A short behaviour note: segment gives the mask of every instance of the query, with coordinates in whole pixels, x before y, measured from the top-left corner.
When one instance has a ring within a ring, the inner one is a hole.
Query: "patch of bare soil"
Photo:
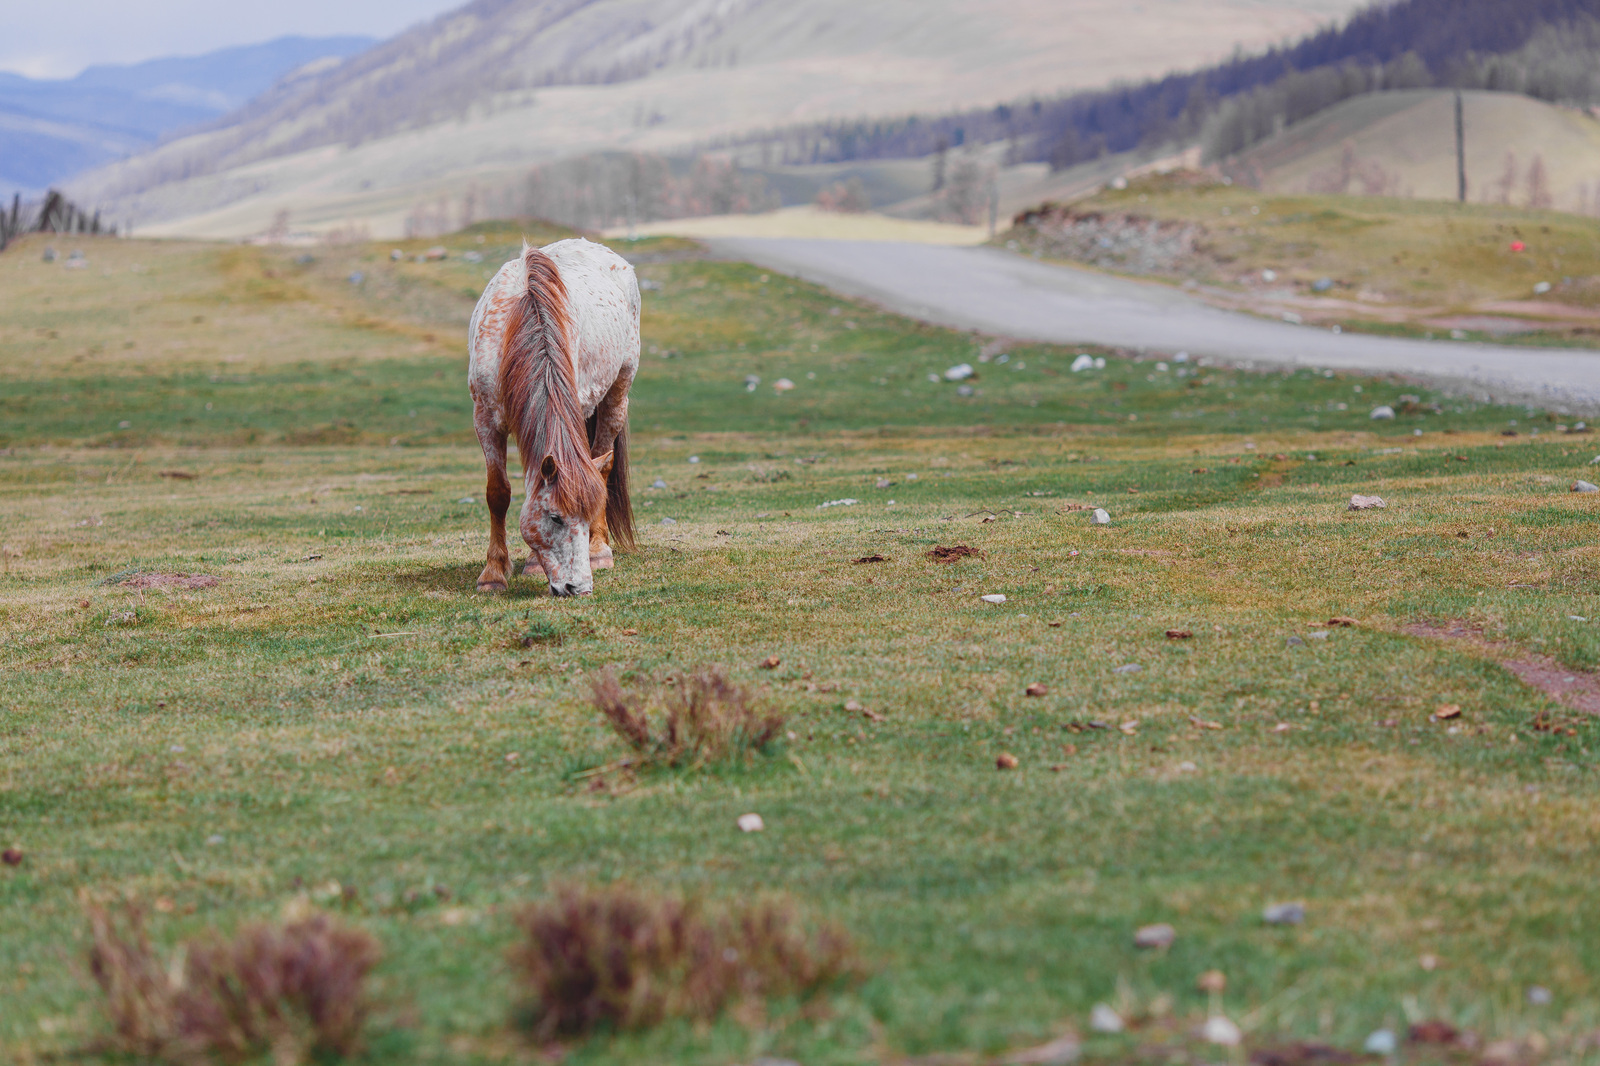
[[[937,562],[952,563],[964,558],[973,557],[981,557],[985,554],[981,550],[965,545],[955,546],[937,546],[928,552],[927,556]]]
[[[211,575],[178,573],[142,573],[121,582],[123,587],[139,590],[160,589],[173,589],[194,590],[214,587],[219,584],[219,578]]]
[[[1497,662],[1524,683],[1544,693],[1570,709],[1589,715],[1600,716],[1600,674],[1569,668],[1548,657],[1524,655],[1514,658],[1496,655]],[[1440,623],[1411,623],[1401,629],[1408,635],[1426,638],[1469,641],[1493,652],[1500,649],[1502,645],[1487,638],[1481,626],[1457,620]]]

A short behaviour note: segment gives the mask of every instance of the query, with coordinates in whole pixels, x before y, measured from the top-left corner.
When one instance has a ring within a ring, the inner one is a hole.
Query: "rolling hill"
[[[74,184],[74,194],[161,233],[236,236],[263,231],[278,212],[289,211],[297,228],[322,229],[359,222],[376,234],[396,234],[418,204],[461,200],[473,184],[487,197],[517,184],[530,164],[595,150],[671,150],[750,129],[829,117],[945,110],[1157,74],[1303,34],[1359,6],[1360,0],[938,0],[793,0],[478,0],[327,72],[266,94],[214,129],[102,170]]]
[[[0,192],[19,191],[30,195],[86,169],[146,149],[171,134],[212,121],[260,95],[286,75],[322,60],[338,59],[361,52],[376,42],[366,37],[309,38],[292,36],[257,45],[229,48],[199,56],[166,58],[136,64],[92,66],[70,79],[43,81],[0,72]]]
[[[1349,100],[1295,125],[1244,154],[1230,170],[1273,193],[1348,192],[1452,200],[1457,194],[1453,93],[1437,89],[1369,94]],[[1475,91],[1464,94],[1468,198],[1473,202],[1552,207],[1583,214],[1600,214],[1600,120],[1581,110],[1559,107],[1518,94]]]

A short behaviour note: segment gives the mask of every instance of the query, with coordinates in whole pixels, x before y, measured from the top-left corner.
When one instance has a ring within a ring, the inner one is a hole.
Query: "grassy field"
[[[1356,1050],[1372,1029],[1443,1017],[1514,1058],[1591,1061],[1600,1020],[1600,879],[1593,720],[1519,680],[1517,669],[1582,688],[1600,659],[1600,551],[1593,539],[1599,496],[1568,492],[1600,446],[1530,409],[1475,406],[1396,380],[1246,372],[1109,356],[1105,370],[1070,372],[1077,349],[1012,348],[916,325],[664,239],[623,246],[646,278],[645,359],[632,408],[641,544],[580,603],[553,601],[525,578],[499,598],[474,594],[488,535],[464,381],[463,326],[485,274],[515,249],[521,231],[490,226],[449,239],[446,263],[390,262],[389,246],[295,251],[103,240],[84,244],[85,269],[42,263],[37,240],[0,254],[0,843],[22,849],[21,865],[0,867],[0,1045],[10,1062],[80,1061],[103,1026],[86,966],[85,901],[133,897],[150,904],[157,944],[281,913],[307,895],[383,941],[371,1062],[537,1061],[512,1027],[511,910],[557,882],[617,880],[730,900],[777,889],[851,930],[873,974],[820,1009],[792,1004],[574,1044],[567,1062],[979,1062],[1077,1030],[1093,1060],[1219,1061],[1188,1035],[1208,1009],[1195,978],[1214,967],[1228,975],[1221,1006],[1257,1048],[1315,1039]],[[650,773],[595,789],[579,774],[624,754],[586,699],[585,672],[611,665],[643,678],[716,662],[788,717],[785,742],[753,765]],[[215,574],[214,589],[140,592],[121,583],[139,571]],[[1104,1001],[1135,1023],[1128,1034],[1089,1035],[1086,1015]],[[1158,921],[1178,931],[1169,950],[1136,951],[1133,930]],[[971,396],[928,377],[964,360],[979,366]],[[1304,925],[1264,926],[1265,904],[1304,901]],[[960,543],[987,554],[945,565],[925,553]],[[1383,495],[1385,511],[1347,512],[1354,492]],[[1113,524],[1094,529],[1082,505],[1106,507]],[[1379,402],[1402,410],[1394,423],[1368,419]],[[764,816],[762,833],[734,827],[747,811]]]
[[[1200,294],[1221,305],[1276,317],[1288,310],[1313,323],[1364,332],[1531,344],[1594,347],[1600,332],[1600,219],[1505,206],[1377,197],[1269,193],[1181,176],[1141,178],[1122,190],[1109,189],[1072,205],[1074,213],[1132,217],[1192,228],[1194,254],[1161,258],[1143,270],[1117,264],[1119,256],[1132,263],[1137,257],[1118,250],[1096,257],[1101,267],[1199,285]],[[1032,226],[1019,226],[999,238],[1023,249],[1066,258]]]

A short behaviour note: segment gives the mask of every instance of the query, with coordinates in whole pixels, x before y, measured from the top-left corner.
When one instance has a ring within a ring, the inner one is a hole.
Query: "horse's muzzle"
[[[550,588],[553,596],[564,598],[592,594],[592,585],[585,587],[581,587],[571,581],[559,585],[551,583]]]

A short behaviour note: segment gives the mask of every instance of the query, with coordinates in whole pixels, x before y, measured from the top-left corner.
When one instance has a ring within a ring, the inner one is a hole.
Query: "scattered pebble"
[[[1000,770],[1007,770],[1016,769],[1019,764],[1018,758],[1013,754],[1006,752],[1001,752],[996,759],[996,767]]]
[[[965,381],[975,375],[975,369],[969,364],[963,363],[951,367],[944,372],[945,380],[953,382]]]
[[[822,509],[845,506],[853,506],[859,503],[858,499],[850,498],[829,501],[817,505],[817,509]]]
[[[1600,487],[1590,482],[1583,480],[1576,480],[1571,487],[1571,492],[1586,493],[1600,492]]]
[[[975,395],[975,391],[972,386],[965,384],[960,384],[957,389],[957,395],[964,398]]]
[[[1386,1055],[1393,1055],[1397,1049],[1398,1043],[1395,1033],[1386,1029],[1380,1029],[1370,1033],[1364,1044],[1364,1049],[1368,1054]]]
[[[1177,769],[1180,773],[1193,773],[1198,772],[1198,767],[1193,761],[1183,761],[1178,764]]]
[[[1373,409],[1370,416],[1371,420],[1392,420],[1396,417],[1394,409],[1388,405],[1380,405]]]
[[[667,483],[662,479],[657,478],[650,487],[656,489],[667,489],[668,487]]]
[[[1532,1005],[1539,1006],[1549,1005],[1553,999],[1551,991],[1547,988],[1535,985],[1528,988],[1526,995],[1527,1002]],[[8,857],[11,852],[6,852]],[[7,862],[12,861],[7,857]]]
[[[1102,1033],[1119,1033],[1125,1030],[1125,1022],[1115,1009],[1104,1003],[1094,1005],[1090,1013],[1089,1026],[1092,1031]]]
[[[781,658],[776,655],[771,655],[764,659],[759,665],[761,669],[771,670],[776,668],[781,665]]]
[[[1299,925],[1305,920],[1305,908],[1302,902],[1289,902],[1268,905],[1263,912],[1263,920],[1266,924],[1283,925]]]
[[[1550,282],[1540,282],[1535,285],[1533,290],[1536,295],[1545,295],[1552,291],[1552,286]]]
[[[785,378],[780,378],[774,383],[773,387],[775,392],[782,393],[792,390],[797,386],[789,379]]]
[[[668,517],[663,517],[658,524],[665,525],[673,525],[677,524],[675,519]]]
[[[1306,636],[1314,640],[1327,640],[1330,636],[1329,631],[1323,630],[1318,631],[1311,631]]]
[[[1221,970],[1214,969],[1203,972],[1197,979],[1196,986],[1198,990],[1210,993],[1221,993],[1225,991],[1227,982],[1225,974]]]
[[[214,846],[222,844],[224,841],[224,837],[219,834],[212,834],[206,840],[206,844],[210,846]]]
[[[737,818],[737,826],[743,832],[747,833],[760,831],[764,830],[764,822],[761,816],[755,813],[747,813]]]
[[[1242,1041],[1242,1033],[1237,1025],[1223,1015],[1212,1015],[1202,1026],[1200,1035],[1206,1042],[1222,1046],[1236,1046]]]
[[[1114,669],[1114,673],[1119,674],[1130,674],[1142,671],[1142,665],[1135,663],[1120,666]]]
[[[1003,594],[985,594],[979,598],[984,602],[997,605],[1007,602],[1007,597]]]
[[[1047,686],[1042,683],[1036,682],[1028,685],[1025,690],[1025,695],[1029,697],[1042,697],[1048,695],[1049,690]]]
[[[744,380],[747,392],[755,392],[761,383],[761,379],[758,375],[748,374]]]
[[[886,489],[890,487],[894,484],[892,480],[885,478],[880,478],[875,482],[875,487],[879,489]]]
[[[1303,646],[1305,642],[1299,635],[1292,635],[1286,638],[1286,646]]]
[[[1175,929],[1169,924],[1162,923],[1141,927],[1135,932],[1134,939],[1135,946],[1142,949],[1156,949],[1169,947],[1174,941],[1176,936]]]
[[[505,755],[504,759],[507,764],[516,764],[520,759],[520,753],[516,752],[510,752]]]
[[[1093,510],[1092,520],[1093,524],[1103,526],[1111,524],[1111,518],[1108,512],[1101,508],[1097,508]]]
[[[1352,511],[1359,511],[1373,509],[1386,509],[1386,503],[1381,497],[1356,494],[1351,497],[1348,509]]]

